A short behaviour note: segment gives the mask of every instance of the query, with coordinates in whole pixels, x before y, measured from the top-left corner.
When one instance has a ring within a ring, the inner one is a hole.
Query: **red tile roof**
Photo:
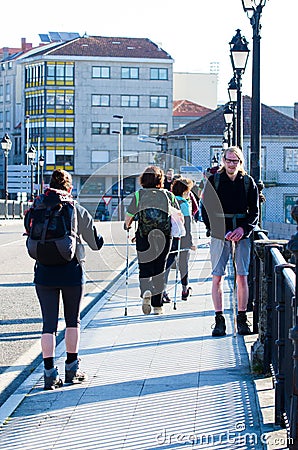
[[[120,57],[166,59],[172,59],[170,55],[149,39],[145,38],[133,38],[113,37],[91,36],[85,37],[85,36],[66,42],[57,43],[57,44],[54,48],[41,50],[38,54],[42,54],[54,56],[84,56],[107,57]]]
[[[290,117],[266,105],[262,104],[261,107],[261,128],[262,136],[294,136],[298,137],[298,120]],[[196,136],[200,135],[217,136],[221,136],[226,125],[224,120],[223,111],[224,106],[220,106],[220,107],[201,118],[193,121],[178,129],[170,132],[171,135],[192,135]],[[251,98],[248,96],[243,96],[243,132],[244,136],[250,136],[251,128],[250,129],[251,119]]]
[[[188,100],[176,100],[174,101],[173,102],[173,116],[178,117],[201,117],[214,110],[195,103]]]

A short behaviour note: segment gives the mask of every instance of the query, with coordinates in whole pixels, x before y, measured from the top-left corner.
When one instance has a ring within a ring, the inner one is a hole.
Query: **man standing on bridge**
[[[233,250],[235,260],[238,306],[237,323],[238,334],[246,335],[251,333],[247,320],[248,286],[247,277],[249,268],[251,244],[249,237],[257,224],[259,212],[258,205],[258,189],[253,179],[244,171],[244,159],[242,151],[237,147],[230,147],[223,152],[222,165],[217,172],[209,177],[203,193],[202,217],[207,229],[207,235],[211,235],[210,251],[212,270],[212,297],[215,310],[215,326],[211,336],[222,336],[226,334],[226,326],[223,314],[223,278],[230,255]]]

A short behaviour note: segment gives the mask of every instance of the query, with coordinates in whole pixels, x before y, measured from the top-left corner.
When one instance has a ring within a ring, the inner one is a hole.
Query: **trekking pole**
[[[176,310],[177,308],[177,288],[178,282],[179,264],[180,253],[181,243],[181,238],[178,238],[178,244],[176,260],[176,266],[175,281],[174,296],[173,309]]]
[[[237,329],[237,313],[236,309],[237,299],[237,293],[236,274],[237,274],[235,256],[235,242],[231,241],[232,258],[233,264],[234,273],[233,292],[233,298],[232,302],[233,308],[233,324],[234,334],[233,332],[234,337],[236,337]]]
[[[125,299],[125,303],[124,316],[127,316],[128,297],[128,277],[129,259],[129,228],[127,229],[126,240],[126,288]]]

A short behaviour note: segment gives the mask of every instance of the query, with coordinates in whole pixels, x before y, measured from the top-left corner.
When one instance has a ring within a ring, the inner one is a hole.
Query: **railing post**
[[[290,437],[294,438],[294,442],[293,446],[288,447],[294,449],[298,448],[297,436],[298,434],[298,416],[297,412],[298,404],[298,313],[297,309],[298,305],[298,200],[291,210],[291,214],[293,218],[297,224],[297,230],[296,234],[292,236],[288,244],[288,248],[293,254],[295,258],[295,264],[296,282],[294,302],[294,324],[293,328],[289,330],[289,338],[292,339],[293,344],[294,348],[293,353],[294,366],[293,377],[293,392],[291,409],[290,432]]]
[[[276,334],[276,315],[273,309],[274,303],[274,285],[273,281],[274,273],[273,260],[272,256],[271,249],[276,248],[281,252],[282,250],[282,246],[275,244],[270,243],[264,247],[264,282],[262,291],[263,303],[266,313],[264,335],[264,373],[269,373],[275,359],[273,354],[274,352],[274,341],[273,337],[274,331]]]
[[[277,311],[278,337],[276,341],[277,349],[277,371],[275,375],[275,424],[283,426],[285,425],[284,421],[285,403],[285,368],[284,364],[285,352],[285,339],[286,335],[285,324],[285,298],[284,294],[283,271],[285,265],[282,264],[275,266],[275,297],[277,305],[276,309]]]

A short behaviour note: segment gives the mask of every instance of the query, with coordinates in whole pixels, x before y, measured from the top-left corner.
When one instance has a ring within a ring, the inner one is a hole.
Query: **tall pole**
[[[124,178],[123,143],[123,116],[121,115],[113,115],[113,118],[119,119],[120,123],[120,130],[117,132],[118,131],[112,132],[118,134],[118,190],[118,214],[119,220],[123,220],[124,216],[124,207],[123,203],[124,189]]]
[[[31,195],[30,195],[32,203],[34,200],[34,161],[35,160],[31,159]]]
[[[12,143],[7,133],[5,133],[5,134],[1,141],[1,145],[4,155],[4,180],[5,200],[5,219],[8,219],[8,195],[9,197],[8,190],[8,155],[10,150],[12,146]]]
[[[251,174],[257,184],[260,192],[264,187],[264,186],[261,180],[261,113],[260,90],[260,38],[261,40],[260,31],[260,20],[262,8],[259,4],[256,9],[251,19],[251,23],[253,28],[253,50],[252,73],[252,89],[251,112],[251,147],[250,162]]]
[[[236,144],[242,151],[243,147],[243,126],[242,122],[243,110],[242,89],[242,82],[241,71],[237,70],[236,72],[237,88],[237,104],[236,125]]]
[[[4,167],[4,180],[5,198],[5,219],[8,219],[8,153],[6,150],[4,153],[5,162]]]
[[[266,0],[250,1],[242,0],[243,7],[250,19],[253,30],[253,49],[252,72],[252,88],[251,111],[251,138],[250,161],[250,172],[256,183],[259,191],[259,224],[261,227],[262,219],[262,212],[261,205],[265,198],[262,192],[264,185],[261,176],[262,157],[261,150],[261,112],[260,89],[260,40],[261,38],[260,33],[261,27],[260,22],[262,10],[266,3]]]

